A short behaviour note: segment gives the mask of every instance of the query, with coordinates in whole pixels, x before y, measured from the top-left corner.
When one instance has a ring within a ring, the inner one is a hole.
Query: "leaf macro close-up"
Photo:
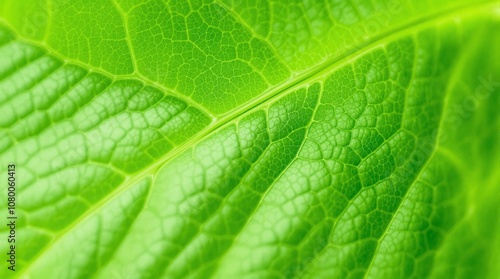
[[[0,278],[38,279],[295,278],[313,279],[500,278],[500,1],[475,0],[246,0],[0,0],[0,219]]]

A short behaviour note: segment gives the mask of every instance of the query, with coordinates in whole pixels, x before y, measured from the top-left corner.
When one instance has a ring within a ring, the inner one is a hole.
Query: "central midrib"
[[[110,200],[146,177],[155,175],[159,168],[191,147],[202,139],[214,133],[225,126],[233,120],[258,109],[262,105],[280,97],[283,92],[289,91],[309,83],[322,79],[324,75],[349,63],[353,60],[373,50],[375,46],[382,45],[391,38],[404,32],[411,33],[412,30],[417,30],[427,25],[431,25],[440,21],[447,21],[460,15],[465,16],[477,15],[482,12],[486,12],[490,11],[494,8],[500,7],[499,3],[491,2],[487,2],[480,5],[474,4],[463,5],[450,9],[446,9],[430,15],[420,17],[400,25],[396,26],[390,30],[372,38],[360,44],[355,46],[341,54],[330,58],[289,80],[265,92],[258,97],[247,103],[217,118],[208,126],[199,132],[193,137],[141,171],[128,176],[121,185],[99,201],[91,208],[74,221],[64,230],[57,234],[47,246],[43,248],[33,261],[32,261],[19,273],[18,278],[22,277],[50,246],[71,230],[78,224],[107,203]],[[22,38],[22,40],[32,44],[47,48],[47,46],[32,40]],[[94,70],[107,76],[116,77],[116,76],[101,69]],[[51,49],[51,53],[55,54],[60,58],[64,56]],[[149,84],[141,80],[146,85],[158,87],[158,84]],[[81,62],[76,64],[85,67]],[[162,92],[166,89],[162,86]],[[144,203],[148,203],[149,197]],[[138,78],[129,77],[133,80]],[[93,68],[89,66],[85,68]]]

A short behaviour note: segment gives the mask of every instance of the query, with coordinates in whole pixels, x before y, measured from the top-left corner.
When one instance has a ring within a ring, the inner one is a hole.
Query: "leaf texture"
[[[2,260],[1,278],[498,278],[500,274],[500,116],[500,58],[497,49],[500,45],[499,2],[471,1],[300,1],[112,1],[89,3],[81,1],[6,1],[0,3],[0,161],[3,167],[14,162],[18,169],[18,257],[15,273],[7,269],[8,262]],[[3,256],[9,250],[6,240],[0,244]],[[0,211],[7,212],[7,204],[1,203]],[[8,226],[0,229],[6,236]]]

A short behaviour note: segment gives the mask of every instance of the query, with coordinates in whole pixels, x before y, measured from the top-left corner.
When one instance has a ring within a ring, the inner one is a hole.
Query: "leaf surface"
[[[2,260],[0,277],[12,278],[498,278],[500,274],[500,172],[500,106],[499,3],[480,1],[389,2],[385,1],[236,1],[118,1],[89,3],[81,1],[9,1],[0,2],[0,163],[17,165],[18,254],[16,272],[7,270],[8,263]],[[3,255],[9,250],[6,240],[0,243]],[[7,204],[1,203],[0,211],[7,212]]]

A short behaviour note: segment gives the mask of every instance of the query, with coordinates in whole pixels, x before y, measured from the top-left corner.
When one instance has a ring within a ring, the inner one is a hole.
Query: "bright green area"
[[[500,278],[500,3],[493,1],[263,1],[67,1],[2,1],[0,5],[0,162],[5,182],[8,163],[17,165],[17,272],[7,270],[7,226],[0,227],[0,278],[152,278]],[[7,186],[1,193],[0,216],[7,216]]]

